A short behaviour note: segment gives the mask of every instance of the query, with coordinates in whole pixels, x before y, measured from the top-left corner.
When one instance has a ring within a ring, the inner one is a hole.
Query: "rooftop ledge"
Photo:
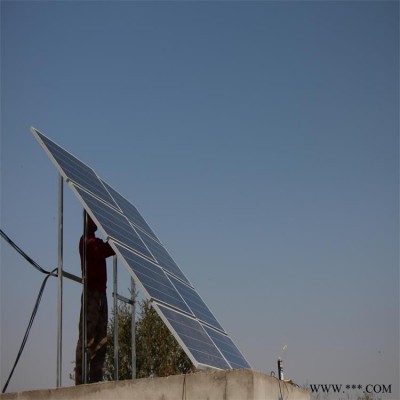
[[[201,372],[185,375],[177,375],[160,378],[148,378],[90,384],[70,387],[58,388],[1,394],[0,400],[104,400],[108,399],[135,400],[244,400],[310,400],[310,394],[305,390],[297,386],[259,372],[248,370],[229,370],[225,371]]]

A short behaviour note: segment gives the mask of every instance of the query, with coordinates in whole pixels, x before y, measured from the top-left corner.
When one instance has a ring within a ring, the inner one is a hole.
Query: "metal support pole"
[[[82,305],[82,322],[81,320],[82,328],[82,366],[82,380],[85,385],[87,383],[88,371],[88,365],[87,342],[87,225],[88,217],[86,212],[84,209],[83,216],[83,236],[84,240],[83,245],[83,269],[82,278],[83,282]]]
[[[132,277],[131,280],[131,302],[132,300],[131,309],[131,340],[132,362],[132,379],[136,379],[136,341],[135,320],[136,296],[136,292],[135,283]]]
[[[114,380],[117,381],[119,380],[119,361],[118,357],[119,347],[118,320],[118,302],[117,295],[118,291],[117,268],[117,258],[115,254],[113,257],[113,297],[114,319]]]
[[[61,388],[62,382],[62,331],[63,309],[63,177],[59,174],[58,197],[59,195],[58,202],[58,293],[57,316],[58,323],[57,330],[57,375],[56,386]]]
[[[283,380],[284,379],[283,372],[283,362],[281,358],[279,356],[278,361],[278,378],[279,380]]]

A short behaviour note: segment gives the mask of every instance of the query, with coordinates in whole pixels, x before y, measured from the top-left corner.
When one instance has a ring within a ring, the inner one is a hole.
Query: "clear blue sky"
[[[57,264],[57,172],[28,129],[33,125],[89,165],[137,206],[194,286],[255,369],[267,373],[276,369],[276,361],[284,344],[289,345],[284,357],[285,375],[297,383],[392,384],[393,399],[398,399],[399,353],[399,179],[399,3],[394,1],[326,2],[259,2],[1,1],[1,228],[44,267],[51,268]],[[18,351],[42,278],[2,240],[1,245],[1,382],[3,386]],[[50,387],[56,383],[56,280],[49,282],[27,345],[8,391]],[[80,285],[67,281],[65,287],[63,384],[69,386],[77,334]],[[66,186],[65,191],[65,269],[79,274],[77,244],[81,231],[81,206]],[[121,271],[121,290],[126,292],[129,285],[127,272]]]

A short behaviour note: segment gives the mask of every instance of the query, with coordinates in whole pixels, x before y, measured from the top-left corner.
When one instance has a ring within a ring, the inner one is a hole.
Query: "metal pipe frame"
[[[119,294],[118,294],[117,271],[117,258],[115,255],[113,258],[113,298],[114,320],[114,380],[119,381],[119,359],[118,355],[119,349],[118,306],[118,300],[126,303],[131,305],[131,344],[132,370],[132,379],[136,379],[136,343],[135,320],[135,283],[132,277],[131,280],[131,299],[129,299]]]
[[[86,384],[87,383],[88,371],[87,336],[87,226],[88,216],[86,211],[84,209],[83,214],[83,232],[84,232],[83,236],[84,240],[83,245],[83,264],[82,279],[83,283],[82,304],[82,342],[82,373],[83,383]]]
[[[132,379],[136,379],[136,340],[135,319],[136,297],[136,290],[135,283],[132,277],[131,278],[131,314],[132,312],[131,321],[131,347],[132,355],[131,353],[132,361]]]
[[[63,270],[63,232],[64,202],[63,194],[64,180],[60,173],[58,183],[58,273],[57,271],[58,283],[57,314],[57,361],[56,384],[57,388],[62,386],[62,339],[63,305],[63,278],[67,278],[83,285],[82,298],[82,335],[81,339],[82,347],[82,373],[83,383],[88,383],[88,359],[87,336],[87,230],[88,213],[83,209],[83,252],[82,256],[83,260],[82,278],[67,272]],[[132,379],[136,379],[136,351],[135,312],[135,297],[136,289],[134,280],[131,277],[131,300],[118,294],[117,256],[113,256],[113,263],[114,329],[114,380],[119,381],[119,365],[118,352],[119,348],[118,333],[118,300],[119,300],[131,305],[131,322],[132,342],[131,346],[132,352]]]
[[[63,177],[59,173],[58,188],[58,285],[57,308],[57,357],[56,388],[61,387],[62,383],[62,333],[63,311],[63,241]]]
[[[113,257],[113,299],[114,321],[114,380],[117,381],[119,380],[119,360],[118,356],[119,350],[119,342],[118,319],[118,287],[117,264],[117,258],[115,254]]]
[[[82,284],[83,282],[82,278],[68,272],[64,271],[62,273],[63,277]]]
[[[131,305],[134,305],[134,300],[126,298],[126,297],[121,295],[117,293],[117,299]]]

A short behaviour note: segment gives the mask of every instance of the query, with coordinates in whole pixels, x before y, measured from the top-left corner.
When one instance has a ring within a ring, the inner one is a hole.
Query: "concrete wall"
[[[138,400],[262,400],[309,400],[310,396],[308,392],[293,385],[279,381],[275,378],[261,373],[245,370],[234,370],[232,371],[204,372],[187,375],[179,375],[162,378],[152,378],[115,382],[107,382],[56,389],[39,390],[5,394],[0,395],[0,400],[101,400],[105,399]]]

